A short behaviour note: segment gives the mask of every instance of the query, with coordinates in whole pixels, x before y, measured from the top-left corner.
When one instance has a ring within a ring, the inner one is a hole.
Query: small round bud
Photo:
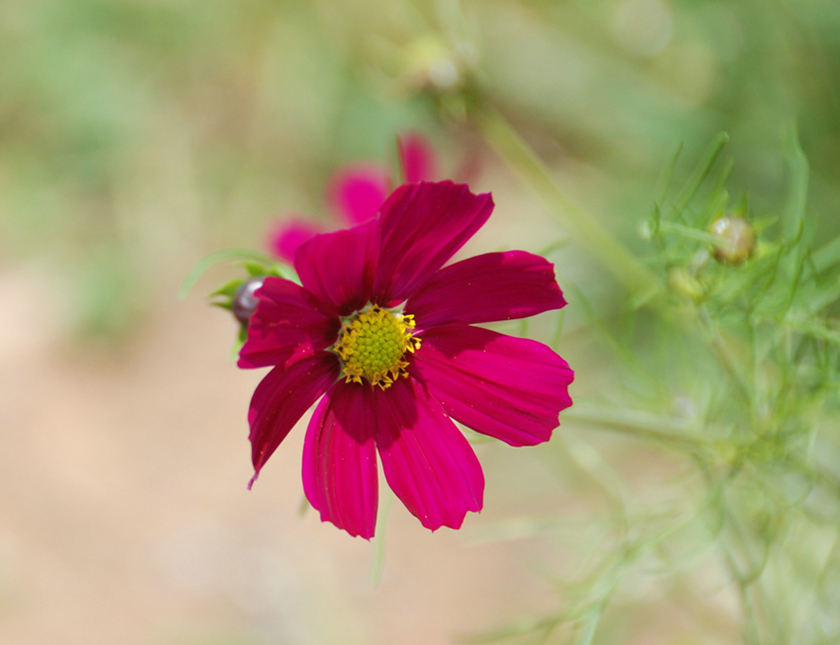
[[[241,324],[247,326],[250,318],[256,309],[258,304],[258,298],[253,294],[263,285],[264,277],[253,277],[241,284],[236,291],[232,303],[232,313]]]
[[[451,90],[459,86],[463,81],[463,71],[456,54],[443,40],[435,37],[423,37],[410,44],[407,50],[407,66],[406,73],[410,83],[422,89],[429,87],[441,91]]]
[[[709,232],[721,241],[720,245],[715,243],[712,253],[718,262],[732,264],[740,264],[751,258],[755,250],[755,229],[749,221],[740,217],[723,216],[717,219],[711,224]]]

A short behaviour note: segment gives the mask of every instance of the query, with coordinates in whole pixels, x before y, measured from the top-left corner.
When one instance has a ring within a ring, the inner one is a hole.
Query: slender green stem
[[[830,268],[840,260],[840,236],[839,236],[824,246],[814,253],[812,257],[815,267],[818,272],[824,271]]]
[[[699,318],[702,324],[710,336],[710,343],[721,362],[737,387],[739,392],[747,403],[751,406],[752,396],[750,390],[744,377],[739,368],[739,362],[735,357],[726,342],[721,335],[705,307],[701,307],[699,311]]]
[[[373,541],[373,549],[371,567],[371,581],[374,586],[378,586],[381,580],[382,573],[384,569],[385,544],[386,540],[386,530],[389,516],[393,501],[393,495],[386,493],[377,519],[376,528],[376,536]]]
[[[695,448],[710,446],[714,443],[714,438],[707,433],[702,433],[688,428],[674,421],[657,415],[635,410],[602,408],[577,402],[574,407],[563,412],[563,419],[579,422],[591,423],[603,428],[620,431],[651,439],[662,440],[672,444],[686,445]]]
[[[208,255],[201,259],[193,268],[184,280],[179,291],[179,299],[184,299],[190,290],[205,271],[217,263],[243,260],[256,262],[272,268],[287,277],[288,270],[272,258],[264,254],[244,249],[225,249]]]
[[[717,247],[725,247],[732,246],[732,243],[710,234],[695,228],[672,222],[662,221],[659,225],[659,229],[662,233],[676,235],[688,239],[713,245]]]
[[[712,167],[729,140],[729,135],[723,132],[718,134],[710,146],[701,162],[698,166],[698,170],[694,174],[683,192],[676,202],[675,211],[679,213],[684,211],[686,207],[697,193],[704,180],[708,177]]]
[[[499,112],[487,109],[476,114],[476,120],[485,138],[496,151],[540,197],[548,206],[552,215],[556,217],[576,243],[597,260],[622,284],[631,291],[639,301],[644,302],[656,294],[660,288],[656,277],[649,271],[595,219],[570,200],[559,186],[541,161]]]

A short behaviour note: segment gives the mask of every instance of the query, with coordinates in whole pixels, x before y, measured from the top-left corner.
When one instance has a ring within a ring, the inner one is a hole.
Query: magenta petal
[[[352,535],[369,539],[374,536],[378,499],[378,481],[376,455],[373,431],[377,421],[371,415],[370,387],[339,382],[323,398],[316,409],[307,429],[303,455],[303,479],[306,496],[314,508],[320,511],[322,521],[329,521]]]
[[[491,194],[475,195],[465,186],[447,182],[408,184],[396,189],[381,208],[381,249],[374,290],[374,301],[386,306],[406,300],[417,288],[421,286],[463,246],[488,219],[494,207]]]
[[[374,165],[357,164],[340,170],[332,177],[328,191],[330,201],[348,224],[358,224],[375,217],[388,194],[389,189],[388,172],[384,169]]]
[[[295,267],[304,287],[318,297],[321,302],[335,314],[345,316],[362,307],[368,302],[374,274],[379,231],[376,220],[348,229],[316,236],[299,247],[295,259]]]
[[[376,414],[376,441],[386,478],[390,487],[412,514],[418,518],[424,526],[432,530],[445,526],[456,529],[460,527],[467,511],[479,512],[483,504],[484,479],[481,467],[469,443],[423,386],[412,379],[399,379],[385,391],[373,391]]]
[[[281,366],[275,367],[260,383],[253,394],[248,415],[250,430],[249,438],[252,445],[252,461],[256,471],[248,487],[256,480],[262,467],[301,417],[338,379],[340,368],[337,357],[333,353],[321,352],[313,356],[301,360],[287,367]]]
[[[281,364],[289,360],[311,355],[330,346],[335,342],[341,322],[335,317],[325,313],[312,295],[292,281],[268,276],[255,294],[259,301],[257,308],[250,320],[247,340],[240,351],[239,368],[255,368]]]
[[[398,145],[404,178],[407,183],[414,183],[433,180],[437,175],[436,161],[433,149],[426,139],[417,133],[408,133],[398,136]]]
[[[419,329],[451,323],[471,324],[528,317],[548,310],[562,308],[566,302],[555,279],[553,265],[540,257],[520,250],[503,253],[491,253],[470,258],[443,268],[421,287],[406,303],[405,311],[413,314]]]
[[[304,220],[296,218],[291,220],[277,222],[270,229],[268,235],[268,245],[271,253],[290,264],[294,262],[295,252],[300,245],[321,232],[320,228]]]
[[[532,445],[547,441],[557,426],[559,412],[573,404],[567,389],[575,375],[566,362],[548,347],[535,341],[506,336],[486,329],[461,325],[448,325],[429,329],[421,334],[422,344],[415,354],[411,369],[425,384],[450,416],[478,432],[493,436],[513,446]]]

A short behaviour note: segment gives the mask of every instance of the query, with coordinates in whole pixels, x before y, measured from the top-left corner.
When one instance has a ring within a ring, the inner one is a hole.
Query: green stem
[[[574,407],[563,412],[563,419],[580,423],[590,423],[602,428],[620,431],[647,438],[685,446],[694,449],[713,446],[716,440],[707,433],[701,433],[669,419],[663,418],[657,415],[635,410],[602,408],[577,402]]]
[[[661,233],[676,235],[684,238],[725,248],[732,246],[732,243],[704,231],[677,223],[662,221],[659,225],[659,229]]]
[[[709,336],[709,341],[719,360],[730,376],[733,382],[737,387],[744,400],[748,405],[752,406],[752,395],[745,379],[739,368],[739,361],[735,356],[721,335],[712,318],[704,306],[699,309],[699,319]]]
[[[184,280],[179,291],[178,299],[184,299],[190,290],[206,270],[217,263],[240,260],[251,261],[273,268],[285,277],[290,277],[287,270],[274,259],[264,254],[245,249],[226,249],[209,254],[202,258],[193,268]]]
[[[697,170],[690,180],[688,185],[682,194],[678,199],[675,206],[675,211],[679,213],[683,212],[694,197],[702,184],[708,176],[712,167],[729,140],[728,134],[722,132],[718,134],[705,154],[703,159],[699,165]]]
[[[659,284],[655,276],[650,272],[619,242],[599,223],[567,197],[544,165],[504,118],[495,110],[487,109],[474,115],[479,127],[485,138],[494,149],[547,204],[551,212],[580,246],[600,263],[621,283],[634,294],[638,302],[645,302],[659,291]]]
[[[385,545],[386,531],[389,516],[393,500],[393,496],[387,493],[384,498],[376,524],[375,532],[376,536],[373,540],[373,555],[371,565],[371,581],[374,587],[379,586],[384,568]]]

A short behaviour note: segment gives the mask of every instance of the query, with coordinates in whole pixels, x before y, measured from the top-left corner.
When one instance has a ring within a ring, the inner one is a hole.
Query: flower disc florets
[[[412,315],[395,314],[376,305],[356,313],[344,323],[339,339],[334,348],[342,360],[342,372],[348,382],[361,383],[363,378],[385,390],[400,376],[408,377],[406,370],[408,364],[404,359],[406,352],[414,352],[420,345],[420,339],[413,337],[412,330],[416,327]]]

